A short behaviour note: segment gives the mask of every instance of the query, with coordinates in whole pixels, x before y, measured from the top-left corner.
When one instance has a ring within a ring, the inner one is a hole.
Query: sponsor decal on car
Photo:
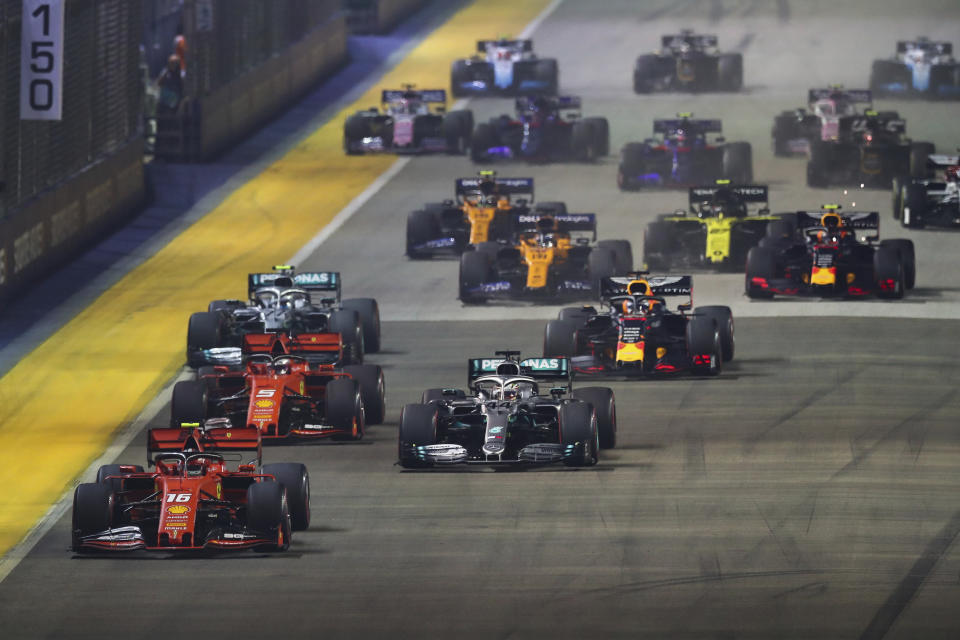
[[[178,504],[167,507],[167,514],[179,515],[188,513],[190,511],[190,507],[186,505],[180,505]]]
[[[264,409],[268,409],[274,407],[274,402],[271,400],[258,400],[254,403],[256,408]]]

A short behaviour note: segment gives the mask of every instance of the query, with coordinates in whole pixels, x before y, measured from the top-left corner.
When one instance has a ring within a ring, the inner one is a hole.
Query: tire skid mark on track
[[[860,640],[880,640],[885,637],[900,616],[912,601],[928,577],[933,571],[940,560],[953,544],[960,532],[960,511],[957,511],[932,540],[928,544],[919,557],[881,607],[860,636]]]

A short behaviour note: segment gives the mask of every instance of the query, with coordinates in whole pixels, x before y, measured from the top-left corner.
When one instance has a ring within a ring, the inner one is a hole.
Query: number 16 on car
[[[64,17],[64,0],[23,0],[21,58],[20,114],[22,120],[61,120],[62,112]]]

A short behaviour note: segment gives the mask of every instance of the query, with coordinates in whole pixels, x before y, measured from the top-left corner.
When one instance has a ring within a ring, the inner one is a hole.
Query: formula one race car
[[[671,276],[651,277],[645,272],[635,272],[623,277],[607,278],[602,283],[605,308],[575,307],[562,309],[557,319],[547,323],[544,335],[544,356],[569,356],[575,373],[589,375],[648,376],[670,374],[718,375],[724,363],[733,360],[735,346],[731,308],[724,306],[703,306],[692,311],[692,276]],[[687,301],[678,305],[678,312],[669,311],[666,301],[667,296],[683,296]]]
[[[808,107],[783,112],[775,117],[772,131],[773,149],[776,156],[785,156],[796,154],[809,155],[814,142],[835,140],[839,136],[840,119],[844,117],[855,117],[870,109],[872,104],[872,94],[869,90],[861,89],[845,90],[842,85],[834,85],[826,88],[816,88],[808,90]],[[861,105],[865,105],[865,109],[857,109]]]
[[[516,118],[505,114],[478,125],[472,135],[470,146],[472,159],[477,163],[499,158],[504,159],[516,158],[539,162],[566,160],[590,162],[609,153],[609,127],[607,119],[602,117],[581,118],[581,98],[572,96],[555,96],[520,97],[515,101]]]
[[[556,95],[558,87],[558,69],[557,60],[552,58],[540,58],[534,54],[532,40],[520,40],[501,39],[477,41],[477,53],[470,58],[454,60],[451,70],[451,88],[454,96],[479,95],[541,94]]]
[[[72,520],[72,548],[74,552],[147,550],[173,552],[187,551],[255,549],[259,551],[284,551],[290,546],[292,531],[308,529],[310,519],[309,478],[305,465],[293,463],[266,464],[259,471],[257,463],[240,464],[236,471],[228,471],[225,454],[203,451],[194,453],[168,452],[158,454],[151,462],[157,469],[146,473],[140,465],[105,465],[99,469],[96,482],[77,485],[74,494]]]
[[[284,333],[291,337],[300,334],[338,333],[343,341],[343,363],[362,362],[365,353],[380,351],[380,318],[377,302],[372,298],[341,299],[341,280],[339,272],[296,272],[291,265],[276,265],[273,273],[248,274],[248,303],[238,300],[213,300],[206,311],[192,314],[189,320],[187,339],[187,361],[194,368],[209,364],[240,364],[243,336],[249,333]]]
[[[692,91],[739,91],[743,84],[743,70],[742,55],[738,53],[728,54],[720,53],[717,48],[717,37],[713,35],[696,34],[691,30],[683,30],[678,34],[661,36],[661,51],[639,56],[636,61],[633,73],[633,85],[635,93],[642,94],[657,91],[687,90]]]
[[[493,171],[480,171],[477,178],[460,178],[455,181],[455,200],[426,204],[424,208],[413,212],[408,216],[406,242],[408,257],[416,259],[427,258],[440,253],[461,254],[467,246],[492,241],[508,241],[514,230],[513,215],[527,213],[534,198],[534,178],[499,178]]]
[[[624,144],[621,150],[617,178],[617,184],[621,190],[637,190],[645,187],[660,186],[693,185],[713,182],[718,179],[727,179],[738,184],[750,184],[753,179],[752,150],[749,142],[726,142],[721,136],[709,141],[708,134],[722,132],[721,120],[693,119],[692,113],[678,113],[676,119],[656,119],[653,124],[653,133],[662,137]]]
[[[273,356],[264,353],[248,356],[242,368],[219,366],[202,369],[197,379],[178,382],[174,387],[171,405],[171,428],[200,423],[215,417],[228,418],[232,424],[253,427],[259,430],[264,441],[273,441],[289,437],[358,440],[363,437],[365,426],[383,422],[385,412],[383,372],[377,365],[349,365],[338,369],[331,365],[313,365],[300,356],[287,355]]]
[[[831,140],[814,141],[811,145],[807,169],[807,186],[823,188],[835,184],[880,187],[889,187],[894,177],[906,175],[923,175],[926,171],[925,162],[927,157],[933,150],[932,143],[914,142],[906,136],[906,122],[895,112],[879,112],[868,110],[861,115],[843,116],[839,118],[836,136]]]
[[[689,211],[680,209],[673,213],[660,215],[656,221],[648,224],[644,236],[644,261],[647,268],[667,271],[675,266],[698,267],[714,267],[742,269],[749,249],[757,244],[764,236],[768,222],[778,219],[769,215],[768,198],[768,187],[763,185],[733,185],[727,180],[718,180],[716,185],[689,188]],[[762,207],[751,215],[748,207],[752,203],[762,203]]]
[[[423,152],[444,152],[454,154],[463,154],[467,147],[473,127],[473,114],[468,110],[445,112],[446,94],[444,90],[415,90],[411,84],[400,90],[383,90],[382,95],[382,109],[372,107],[365,111],[359,111],[346,119],[344,126],[344,149],[347,154],[360,154],[374,152],[418,153]]]
[[[898,41],[896,55],[891,59],[873,61],[870,79],[871,90],[877,95],[893,95],[918,96],[938,98],[960,98],[960,66],[952,54],[952,43],[944,41],[933,41],[922,37],[912,41]]]
[[[452,388],[425,390],[421,404],[407,404],[403,411],[399,432],[399,462],[405,469],[462,464],[510,465],[563,463],[568,466],[590,466],[596,464],[599,450],[615,447],[617,426],[614,393],[607,387],[589,387],[571,391],[569,362],[564,358],[532,358],[521,360],[517,351],[498,351],[494,358],[475,358],[468,361],[468,390]],[[542,394],[538,381],[547,381],[552,385],[548,393]]]
[[[926,226],[956,227],[960,225],[960,156],[936,155],[928,156],[928,164],[942,170],[942,175],[929,178],[912,178],[894,179],[893,190],[893,213],[895,219],[899,219],[904,227],[922,228]]]
[[[821,211],[786,214],[782,220],[769,224],[765,238],[748,253],[745,280],[746,294],[752,298],[771,298],[775,295],[803,295],[861,297],[872,294],[882,298],[902,298],[906,290],[913,289],[916,274],[915,253],[912,241],[905,239],[877,241],[879,236],[879,214],[875,212],[851,212],[840,215],[839,205],[825,205]],[[856,236],[861,232],[875,232],[871,235]]]
[[[622,269],[632,269],[632,250],[628,240],[610,240],[591,245],[591,241],[596,241],[596,215],[589,213],[541,213],[535,212],[513,216],[517,231],[514,244],[483,243],[460,255],[459,296],[464,303],[482,303],[489,299],[515,299],[551,302],[560,299],[592,298],[597,293],[599,280]]]

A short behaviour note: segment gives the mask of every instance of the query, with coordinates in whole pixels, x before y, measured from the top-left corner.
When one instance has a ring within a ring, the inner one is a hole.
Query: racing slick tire
[[[597,243],[598,248],[607,248],[614,252],[616,268],[617,275],[624,275],[633,270],[633,257],[632,246],[628,240],[620,239],[616,240],[602,240]]]
[[[638,57],[634,65],[633,78],[633,89],[635,93],[640,94],[649,93],[653,91],[656,77],[659,71],[660,66],[659,57],[654,54],[646,54]]]
[[[273,463],[262,465],[262,473],[273,476],[280,485],[286,490],[287,502],[289,510],[292,530],[297,531],[308,530],[311,518],[310,501],[310,486],[309,475],[306,465],[299,463]]]
[[[437,407],[432,404],[407,404],[404,408],[401,417],[398,433],[398,460],[400,465],[405,468],[419,468],[433,466],[429,463],[412,457],[405,449],[407,445],[425,446],[437,444]]]
[[[722,161],[723,169],[723,176],[736,184],[749,184],[753,182],[752,148],[749,142],[732,142],[724,145]]]
[[[381,424],[385,417],[385,383],[382,369],[379,365],[363,364],[359,365],[350,365],[343,367],[343,371],[353,377],[359,384],[364,407],[364,419],[365,425]]]
[[[464,390],[460,389],[430,388],[424,391],[421,400],[421,404],[429,404],[430,402],[446,400],[459,400],[467,398]]]
[[[757,246],[750,249],[747,255],[745,281],[745,292],[748,297],[754,299],[771,299],[774,294],[753,284],[753,278],[763,278],[768,281],[776,276],[776,257],[773,251],[766,247]]]
[[[537,60],[534,68],[533,75],[536,80],[543,83],[544,89],[538,92],[547,95],[557,95],[559,86],[559,72],[557,59],[551,58],[542,58]]]
[[[349,155],[362,155],[364,150],[355,149],[351,148],[350,143],[362,140],[367,134],[369,129],[366,116],[358,113],[348,117],[344,125],[344,151]]]
[[[246,524],[249,529],[269,535],[276,532],[277,542],[273,544],[257,547],[257,551],[285,551],[289,546],[291,534],[291,518],[286,491],[282,484],[278,482],[263,481],[251,483],[247,489],[246,502]]]
[[[737,92],[741,90],[743,85],[743,67],[742,54],[738,53],[720,55],[718,59],[718,72],[717,87],[719,91]]]
[[[379,309],[377,301],[371,298],[355,298],[341,301],[343,309],[356,311],[359,316],[363,335],[363,341],[364,353],[374,353],[379,351],[381,347],[381,326]]]
[[[328,424],[347,433],[333,436],[334,440],[359,440],[363,438],[365,427],[365,411],[360,383],[355,379],[341,377],[327,382],[325,397],[325,417]]]
[[[203,421],[206,417],[207,411],[207,386],[203,380],[184,380],[176,383],[172,392],[170,426],[179,429],[183,423],[197,423],[202,426]]]
[[[915,142],[910,145],[910,157],[909,164],[911,177],[917,177],[921,178],[928,177],[932,177],[928,168],[927,163],[929,156],[935,153],[935,144],[928,142]]]
[[[544,357],[572,357],[576,355],[576,334],[581,324],[573,320],[558,319],[548,321],[544,330],[544,344],[543,349]]]
[[[495,128],[489,123],[480,123],[474,130],[470,139],[470,156],[473,162],[485,162],[488,158],[488,150],[493,147],[498,146],[498,141],[499,137]]]
[[[912,84],[912,80],[910,71],[905,65],[900,62],[891,60],[874,60],[872,64],[869,85],[873,95],[877,97],[888,95],[892,93],[885,89],[886,86],[897,83],[902,83],[908,87]]]
[[[697,308],[695,312],[713,318],[720,333],[720,337],[723,357],[723,362],[733,361],[735,350],[734,321],[732,311],[728,306],[706,306]]]
[[[145,470],[139,465],[128,465],[110,464],[100,466],[96,475],[96,482],[110,486],[112,491],[119,492],[122,488],[122,478],[110,478],[110,476],[122,476],[131,472],[122,469],[123,466],[133,467],[135,473],[141,473]]]
[[[588,257],[588,264],[587,266],[588,276],[594,287],[595,295],[599,296],[600,292],[600,282],[603,278],[614,277],[617,273],[617,263],[616,256],[611,248],[601,247],[592,248]]]
[[[575,160],[583,162],[593,162],[600,156],[597,137],[592,124],[585,120],[575,121],[572,127],[570,142],[572,155]]]
[[[647,145],[639,142],[625,144],[621,149],[620,154],[620,162],[618,166],[617,180],[618,188],[622,191],[638,191],[643,185],[636,180],[634,176],[641,172],[644,165],[644,160],[647,150]]]
[[[599,445],[600,449],[611,449],[616,447],[617,426],[614,393],[612,389],[605,387],[585,387],[577,389],[572,392],[572,397],[592,405],[596,417]]]
[[[792,136],[791,131],[796,128],[795,122],[797,117],[795,113],[790,111],[785,111],[774,118],[774,123],[771,131],[773,151],[775,156],[782,157],[791,156],[791,151],[789,145],[790,140]]]
[[[447,145],[447,153],[453,155],[461,155],[465,154],[468,147],[473,129],[473,113],[469,110],[458,110],[447,113],[442,122],[442,133]]]
[[[687,325],[686,336],[688,352],[691,358],[699,356],[710,356],[710,365],[693,364],[693,372],[698,375],[716,376],[722,371],[723,351],[720,331],[713,317],[702,315],[693,315]]]
[[[829,180],[828,176],[829,164],[829,149],[827,144],[814,142],[811,146],[811,154],[806,167],[807,179],[807,186],[811,188],[825,188],[829,187]]]
[[[644,232],[644,269],[663,270],[670,270],[669,254],[673,251],[674,244],[670,226],[663,222],[653,222],[648,224]]]
[[[568,466],[581,467],[594,466],[598,460],[599,438],[596,413],[592,406],[586,402],[576,401],[565,404],[560,407],[559,420],[561,439],[561,444],[575,447],[574,454],[564,458],[563,463]]]
[[[534,208],[534,213],[541,215],[547,214],[553,216],[566,215],[568,212],[565,202],[557,201],[545,201],[543,202],[538,202]]]
[[[362,364],[365,353],[364,333],[360,316],[354,309],[342,309],[331,312],[328,321],[328,331],[341,334],[341,338],[343,346],[343,364]]]
[[[916,266],[915,249],[912,240],[906,239],[892,239],[881,241],[880,246],[893,248],[898,252],[904,269],[904,285],[907,290],[913,289],[915,285],[916,273]]]
[[[904,296],[906,280],[905,273],[905,266],[901,254],[895,247],[885,246],[880,246],[873,255],[874,271],[877,287],[877,296],[886,299],[899,299]],[[893,281],[893,289],[881,289],[881,283]]]
[[[485,302],[485,298],[469,293],[470,289],[486,281],[490,270],[492,257],[490,253],[483,251],[469,251],[462,254],[460,258],[459,281],[459,299],[466,304],[477,304]]]
[[[584,326],[586,323],[595,313],[594,309],[589,309],[582,307],[567,307],[560,310],[558,314],[558,319],[571,321],[576,323],[578,328]]]
[[[82,483],[77,486],[74,492],[72,515],[72,550],[80,553],[80,538],[84,536],[99,533],[108,529],[112,528],[115,508],[113,488],[108,484],[102,483]]]
[[[765,235],[760,239],[759,246],[774,250],[788,243],[792,243],[796,229],[796,221],[787,215],[782,215],[769,222],[765,230]]]
[[[895,220],[902,219],[903,193],[904,186],[909,183],[910,179],[898,176],[893,176],[891,184],[892,215]]]
[[[597,157],[607,156],[609,153],[609,123],[606,117],[592,117],[582,120],[587,123],[592,129],[595,148]]]
[[[927,207],[927,198],[926,187],[922,184],[916,184],[908,183],[903,185],[901,190],[899,218],[903,227],[912,228],[923,228],[924,224],[923,219],[923,215]]]
[[[428,209],[422,209],[411,212],[408,216],[406,230],[406,255],[412,259],[428,259],[432,257],[433,253],[417,251],[414,247],[439,237],[441,231],[439,221],[434,210]]]
[[[196,312],[191,315],[188,322],[187,343],[187,356],[189,366],[196,368],[205,363],[191,356],[194,351],[204,350],[221,346],[222,321],[219,312]]]

